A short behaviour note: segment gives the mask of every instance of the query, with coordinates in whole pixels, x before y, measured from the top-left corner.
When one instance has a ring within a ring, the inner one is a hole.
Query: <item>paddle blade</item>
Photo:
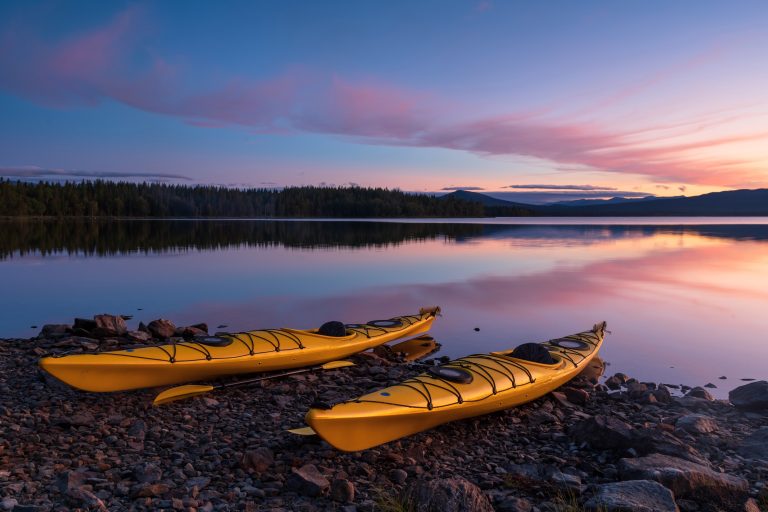
[[[317,435],[317,434],[312,428],[307,426],[307,427],[298,428],[292,429],[288,429],[287,432],[297,435],[304,436],[308,436]]]
[[[204,394],[212,391],[215,387],[208,385],[185,385],[172,388],[164,391],[157,395],[153,402],[154,406],[160,405]]]
[[[338,368],[346,367],[355,365],[356,364],[350,361],[339,360],[337,361],[332,361],[324,364],[319,367],[324,370],[328,370]]]

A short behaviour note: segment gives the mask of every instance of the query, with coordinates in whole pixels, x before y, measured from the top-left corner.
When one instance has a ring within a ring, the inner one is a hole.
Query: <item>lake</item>
[[[128,221],[0,221],[0,337],[33,337],[44,323],[70,323],[72,319],[106,312],[133,316],[129,327],[163,316],[180,325],[202,322],[232,330],[287,326],[309,329],[331,319],[352,323],[416,312],[420,306],[440,305],[444,313],[431,332],[443,346],[440,355],[457,356],[507,348],[528,341],[540,341],[588,329],[605,319],[611,332],[600,355],[609,362],[608,373],[620,371],[642,380],[691,385],[716,384],[713,394],[722,398],[744,378],[768,379],[768,221],[764,219],[604,219],[514,219],[385,221],[142,220]]]

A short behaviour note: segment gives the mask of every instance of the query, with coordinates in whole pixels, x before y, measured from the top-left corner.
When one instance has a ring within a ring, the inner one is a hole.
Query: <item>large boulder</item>
[[[714,471],[706,466],[682,459],[662,454],[654,454],[643,457],[620,459],[618,468],[622,480],[656,480],[671,490],[677,496],[683,497],[694,496],[699,499],[703,496],[718,498],[731,498],[744,495],[748,489],[748,483],[746,479]]]
[[[647,455],[657,453],[674,457],[685,459],[692,462],[706,466],[711,466],[706,457],[688,443],[684,442],[669,432],[656,428],[642,428],[635,431],[634,439],[632,447],[641,455]]]
[[[632,480],[628,481],[608,483],[599,486],[594,496],[585,503],[585,509],[589,511],[612,512],[679,512],[672,492],[658,482],[646,480]]]
[[[39,338],[60,338],[69,335],[71,330],[71,326],[67,324],[45,324],[38,335]]]
[[[748,410],[768,410],[768,381],[756,381],[733,389],[729,394],[729,400],[737,408]]]
[[[109,337],[122,336],[126,334],[128,330],[125,320],[120,316],[106,314],[94,315],[95,328],[92,329],[92,333],[96,336],[104,338]]]
[[[414,512],[462,512],[466,511],[481,512],[493,512],[493,508],[487,496],[474,484],[461,477],[452,477],[454,478],[432,480],[420,479],[410,486],[408,490],[408,498]]]
[[[613,417],[598,415],[575,424],[570,430],[570,434],[577,443],[585,442],[594,448],[599,450],[614,449],[625,449],[631,447],[633,443],[633,427],[625,422]]]
[[[176,326],[170,320],[164,319],[157,319],[152,321],[146,326],[149,332],[155,337],[161,339],[166,339],[174,336],[176,330]]]
[[[692,397],[697,398],[704,399],[708,401],[713,401],[714,399],[710,393],[703,387],[697,386],[688,391],[685,396],[688,397]]]
[[[698,414],[689,414],[678,418],[675,424],[676,428],[680,429],[689,433],[696,434],[706,434],[714,432],[719,428],[714,418],[706,415]]]
[[[768,462],[768,426],[763,426],[757,430],[743,441],[737,450],[739,454],[746,458],[751,459],[763,460]]]

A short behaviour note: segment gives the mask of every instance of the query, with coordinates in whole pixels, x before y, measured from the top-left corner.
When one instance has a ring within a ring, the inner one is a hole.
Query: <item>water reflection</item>
[[[642,379],[689,384],[716,383],[715,393],[722,396],[743,377],[768,378],[764,368],[768,327],[768,226],[717,225],[657,226],[534,226],[317,222],[165,222],[89,223],[79,228],[60,223],[29,223],[2,237],[2,254],[14,256],[0,263],[0,279],[10,293],[0,294],[0,335],[32,335],[31,324],[69,321],[72,317],[104,312],[135,314],[135,322],[164,316],[180,323],[226,324],[230,330],[277,326],[312,327],[328,320],[350,321],[401,314],[425,305],[441,305],[445,314],[434,326],[433,335],[442,343],[441,355],[455,356],[509,348],[526,341],[537,341],[581,331],[601,320],[607,320],[611,331],[601,356],[609,363],[608,372],[622,371]]]
[[[495,224],[332,221],[306,221],[178,220],[172,221],[150,220],[60,220],[0,220],[0,259],[30,255],[66,255],[111,256],[136,253],[168,253],[190,250],[221,250],[248,247],[266,247],[277,246],[306,249],[350,248],[380,248],[414,242],[440,239],[464,243],[485,239],[517,241],[523,244],[534,242],[541,244],[591,244],[625,238],[647,237],[659,234],[687,234],[736,240],[768,240],[768,225],[611,225],[513,225]]]

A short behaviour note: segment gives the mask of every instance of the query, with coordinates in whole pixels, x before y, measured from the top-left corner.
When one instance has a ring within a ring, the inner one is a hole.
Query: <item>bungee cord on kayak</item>
[[[113,351],[60,355],[44,358],[39,362],[43,369],[72,386],[87,391],[117,391],[181,383],[249,373],[262,373],[316,365],[343,358],[388,342],[408,336],[417,336],[427,332],[440,312],[440,307],[421,308],[419,314],[394,317],[387,320],[375,320],[365,324],[344,324],[333,322],[341,335],[323,334],[326,330],[268,329],[203,336],[191,340]]]
[[[522,351],[514,350],[471,355],[428,369],[426,373],[354,399],[332,405],[316,403],[306,415],[307,424],[332,446],[347,451],[362,450],[452,421],[498,411],[531,401],[555,389],[575,376],[594,358],[602,345],[607,325],[601,321],[588,331],[531,345]],[[549,362],[540,361],[542,353],[546,353]],[[518,357],[527,353],[531,358]]]
[[[297,333],[303,332],[314,333],[310,331],[298,331],[287,329],[264,329],[256,331],[230,332],[221,332],[213,336],[205,336],[200,338],[222,338],[229,339],[230,343],[217,343],[212,345],[195,339],[177,342],[172,340],[169,344],[150,347],[141,347],[141,350],[157,349],[165,355],[152,356],[133,353],[134,349],[126,349],[122,351],[115,351],[93,352],[92,355],[106,355],[141,359],[153,361],[166,361],[170,363],[223,359],[232,359],[288,350],[304,350],[305,346]],[[346,324],[348,335],[359,334],[369,339],[392,332],[399,327],[405,329],[423,318],[419,315],[407,315],[386,320],[375,320],[365,324]],[[235,340],[241,343],[245,349],[244,353],[226,356],[214,355],[206,346],[222,347],[228,346]],[[180,347],[190,349],[202,355],[202,358],[178,358],[178,351]],[[50,356],[56,358],[68,356],[70,352]],[[390,322],[392,326],[379,326],[380,322]],[[265,346],[265,350],[257,350],[257,344]],[[285,346],[284,343],[291,343],[295,346]],[[270,335],[271,339],[261,333]]]

